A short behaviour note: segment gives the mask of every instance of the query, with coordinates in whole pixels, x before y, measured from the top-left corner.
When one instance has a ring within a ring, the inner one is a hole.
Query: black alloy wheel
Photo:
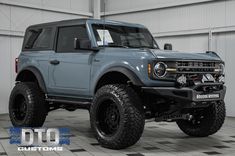
[[[107,99],[101,103],[97,113],[97,119],[96,123],[99,130],[99,131],[105,135],[112,135],[116,132],[119,127],[120,119],[120,113],[117,106],[114,101]]]
[[[19,94],[15,97],[14,102],[12,108],[12,113],[14,114],[12,114],[15,119],[19,121],[21,121],[25,119],[27,108],[26,100],[22,94]]]

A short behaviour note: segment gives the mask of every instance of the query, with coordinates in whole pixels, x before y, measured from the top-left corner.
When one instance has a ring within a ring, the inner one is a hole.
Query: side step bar
[[[84,99],[86,100],[82,99],[69,98],[57,97],[49,97],[45,99],[47,100],[46,101],[54,104],[57,103],[55,104],[66,105],[72,105],[78,108],[87,109],[89,109],[92,102],[92,100],[90,99]]]

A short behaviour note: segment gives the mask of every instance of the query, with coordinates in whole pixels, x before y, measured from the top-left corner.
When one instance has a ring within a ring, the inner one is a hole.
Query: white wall
[[[8,101],[11,89],[14,85],[15,74],[14,71],[14,60],[18,55],[21,49],[24,32],[27,26],[39,23],[55,21],[59,20],[76,18],[89,17],[93,16],[91,5],[92,0],[0,0],[0,74],[0,113],[8,113]]]
[[[222,0],[218,1],[214,0],[144,0],[102,0],[106,2],[105,8],[106,12],[106,18],[109,19],[143,24],[149,28],[161,47],[163,47],[164,43],[172,43],[174,50],[189,52],[203,52],[209,50],[209,31],[212,31],[211,50],[218,52],[218,53],[226,63],[226,78],[227,92],[226,96],[227,114],[229,116],[235,116],[235,96],[233,96],[233,92],[235,89],[235,84],[234,80],[235,74],[234,70],[235,48],[235,0]]]
[[[111,0],[101,0],[101,8],[104,8],[102,2],[106,1],[106,14],[108,19],[139,23],[146,25],[154,35],[160,46],[162,47],[164,43],[172,43],[174,49],[189,52],[208,51],[208,36],[210,29],[213,33],[212,46],[212,50],[217,51],[226,63],[226,83],[228,88],[226,97],[227,111],[229,116],[235,116],[235,106],[233,102],[235,98],[232,94],[235,89],[235,83],[233,79],[235,76],[235,72],[233,72],[233,61],[235,54],[235,0],[186,0]],[[8,101],[9,95],[11,90],[14,85],[14,60],[19,54],[25,29],[29,25],[45,22],[58,20],[93,16],[92,5],[92,0],[0,0],[0,74],[0,113],[7,113]]]

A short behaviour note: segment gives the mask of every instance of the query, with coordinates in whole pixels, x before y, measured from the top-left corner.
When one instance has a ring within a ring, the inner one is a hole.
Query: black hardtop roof
[[[70,25],[77,24],[85,24],[88,19],[86,18],[82,18],[84,19],[76,19],[64,20],[52,22],[37,24],[29,26],[28,28],[44,27],[53,26],[51,27],[56,26]]]
[[[65,26],[81,24],[86,24],[87,21],[92,21],[90,22],[102,24],[104,21],[104,20],[100,19],[83,18],[79,18],[81,19],[76,19],[64,20],[52,22],[39,24],[32,25],[28,27],[28,29],[31,28],[37,28],[50,27]],[[105,21],[106,24],[116,24],[129,26],[142,27],[144,26],[139,24],[134,24],[130,23],[117,21],[109,20],[105,20]]]

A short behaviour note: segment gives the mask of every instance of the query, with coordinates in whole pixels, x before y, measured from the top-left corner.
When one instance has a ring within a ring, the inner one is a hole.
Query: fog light
[[[225,77],[222,75],[220,76],[218,81],[222,83],[225,83]]]
[[[181,85],[182,85],[186,84],[187,80],[186,76],[184,75],[181,76],[177,78],[177,82]]]
[[[215,82],[215,81],[214,77],[210,74],[205,74],[207,75],[203,75],[202,79],[202,83],[209,82]]]

